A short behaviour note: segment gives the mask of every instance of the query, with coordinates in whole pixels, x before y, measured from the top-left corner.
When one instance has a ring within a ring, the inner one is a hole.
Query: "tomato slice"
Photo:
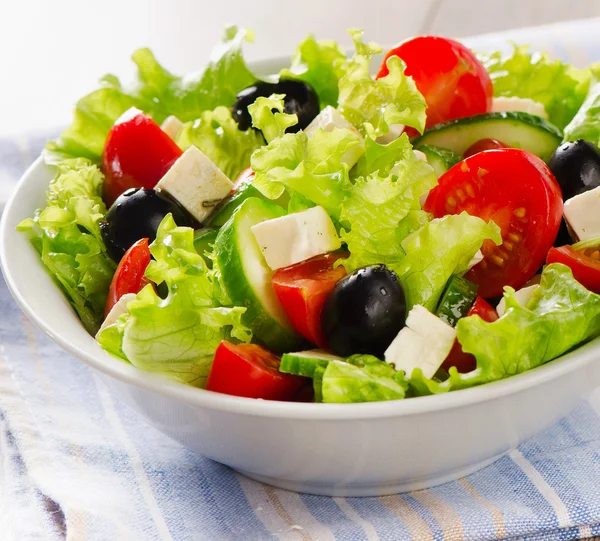
[[[464,153],[464,158],[466,158],[483,151],[496,149],[509,148],[507,145],[497,140],[487,138],[489,139],[483,139],[476,142],[467,149]]]
[[[206,388],[212,391],[238,396],[271,400],[294,400],[300,389],[307,380],[306,378],[283,373],[279,371],[280,358],[261,346],[253,344],[240,344],[236,345],[226,341],[222,341],[217,348],[211,370],[208,377]]]
[[[151,259],[151,255],[149,249],[149,238],[143,238],[138,241],[129,248],[123,256],[116,270],[111,283],[105,307],[105,317],[124,294],[131,293],[138,293],[146,285],[151,282],[146,278],[144,273]]]
[[[442,368],[447,371],[453,366],[457,368],[458,372],[466,373],[476,369],[476,359],[472,354],[464,352],[458,340],[455,340],[453,347],[448,356],[442,365]],[[478,296],[473,305],[465,317],[477,315],[487,322],[492,322],[498,320],[498,315],[495,309],[486,301],[481,297]]]
[[[418,89],[424,96],[427,106],[427,127],[441,122],[488,112],[491,110],[493,93],[492,83],[485,68],[468,48],[453,40],[435,36],[420,36],[408,40],[388,51],[378,73],[377,78],[385,77],[388,73],[387,60],[392,56],[399,56],[406,64],[405,73],[413,78]]]
[[[429,194],[424,208],[437,218],[449,214],[458,214],[463,211],[488,221],[493,220],[501,229],[503,243],[498,247],[491,241],[486,241],[481,248],[485,259],[466,274],[466,278],[480,286],[479,293],[484,299],[501,295],[505,284],[518,289],[531,277],[542,264],[555,239],[561,222],[563,206],[561,192],[556,180],[544,162],[529,152],[517,149],[499,149],[481,152],[466,159],[454,166],[439,178],[439,184]]]
[[[310,342],[326,349],[327,344],[321,329],[320,317],[324,302],[339,280],[345,276],[346,272],[343,266],[333,267],[334,263],[341,258],[347,257],[348,253],[340,252],[333,253],[317,256],[304,262],[285,268],[277,270],[273,276],[272,281],[275,292],[289,320],[296,331]]]
[[[571,246],[563,246],[558,248],[551,248],[546,259],[546,264],[557,263],[561,263],[571,268],[574,278],[586,288],[595,293],[600,294],[600,249],[595,247],[577,251]]]
[[[132,108],[119,118],[109,132],[102,157],[102,169],[106,177],[103,188],[103,195],[107,205],[111,205],[118,196],[129,188],[142,188],[152,189],[164,175],[182,153],[181,149],[175,143],[149,116],[136,109]]]

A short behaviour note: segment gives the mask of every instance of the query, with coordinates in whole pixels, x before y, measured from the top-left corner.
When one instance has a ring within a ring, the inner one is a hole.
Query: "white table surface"
[[[216,0],[109,0],[97,1],[75,0],[0,0],[0,136],[4,136],[65,125],[69,121],[72,104],[82,95],[93,88],[98,77],[109,71],[127,77],[131,73],[130,52],[141,46],[150,46],[169,69],[177,73],[195,70],[203,65],[212,46],[218,39],[225,24],[236,23],[256,30],[256,43],[247,47],[247,57],[253,59],[292,52],[296,44],[310,31],[320,38],[333,38],[349,46],[345,28],[365,27],[367,38],[388,45],[418,33],[435,33],[458,37],[512,28],[545,24],[562,20],[600,16],[600,0],[405,0]]]

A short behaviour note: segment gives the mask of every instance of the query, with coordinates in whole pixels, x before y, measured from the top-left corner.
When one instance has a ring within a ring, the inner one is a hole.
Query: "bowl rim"
[[[51,321],[45,320],[36,313],[19,287],[18,268],[13,267],[7,256],[7,245],[19,234],[15,229],[18,217],[15,210],[16,202],[37,175],[47,175],[41,169],[46,167],[42,157],[38,157],[22,176],[5,207],[0,226],[0,260],[7,285],[16,302],[31,321],[67,352],[94,369],[123,383],[154,392],[191,405],[209,409],[254,416],[312,420],[352,420],[412,416],[436,411],[466,407],[516,394],[563,376],[586,366],[596,359],[600,338],[591,341],[559,358],[526,372],[498,381],[460,391],[401,400],[350,404],[301,403],[264,400],[232,396],[185,385],[139,369],[103,351],[90,334],[90,348],[83,349],[76,346],[54,329]],[[74,323],[81,324],[73,310]],[[49,277],[50,287],[57,287]],[[37,259],[42,266],[41,258]]]

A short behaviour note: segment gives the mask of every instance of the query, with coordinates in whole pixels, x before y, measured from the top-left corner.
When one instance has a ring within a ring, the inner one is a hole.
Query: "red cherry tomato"
[[[306,382],[306,378],[286,374],[279,371],[280,358],[262,347],[254,344],[243,344],[235,345],[226,341],[222,341],[217,348],[211,370],[208,377],[206,388],[212,391],[238,396],[271,400],[294,400],[302,385]]]
[[[571,246],[564,246],[557,248],[551,248],[546,259],[546,264],[557,263],[561,263],[571,268],[574,278],[586,288],[595,293],[600,294],[600,250],[596,247],[578,251],[574,250]]]
[[[465,151],[463,156],[466,158],[483,151],[496,149],[509,148],[508,146],[501,142],[497,140],[493,139],[483,139],[478,141],[472,145]]]
[[[236,191],[240,186],[252,181],[254,176],[255,176],[255,172],[249,167],[241,172],[235,181],[232,189],[232,193]]]
[[[388,73],[387,60],[392,56],[399,56],[406,64],[405,73],[413,78],[418,89],[424,96],[427,106],[427,127],[441,122],[488,112],[491,110],[493,92],[492,83],[486,70],[471,51],[463,45],[453,40],[435,36],[420,36],[406,41],[387,52],[376,78],[385,77]]]
[[[138,293],[146,285],[151,282],[144,275],[146,269],[151,259],[148,242],[149,238],[143,238],[131,246],[123,256],[116,270],[111,283],[105,307],[105,318],[124,293]]]
[[[463,211],[488,221],[492,220],[500,227],[503,241],[498,247],[491,241],[485,241],[482,247],[484,259],[466,274],[467,279],[479,285],[479,294],[485,298],[500,296],[505,285],[518,289],[531,278],[542,264],[555,239],[561,222],[563,206],[561,192],[556,180],[544,162],[529,152],[517,149],[500,149],[480,152],[457,164],[439,178],[439,184],[429,194],[424,208],[437,218],[449,214],[458,214]]]
[[[458,340],[455,340],[453,347],[441,367],[447,371],[453,366],[457,368],[458,372],[465,373],[472,371],[476,368],[476,358],[471,354],[464,352]],[[481,297],[478,296],[466,317],[477,315],[487,322],[492,322],[498,320],[498,315],[495,309]]]
[[[152,189],[182,153],[181,149],[174,142],[149,116],[136,109],[132,109],[123,115],[112,127],[107,138],[102,158],[102,169],[106,177],[103,188],[103,194],[107,205],[111,205],[119,195],[130,188],[142,188]]]
[[[310,342],[326,349],[327,345],[321,329],[320,316],[324,302],[339,280],[345,276],[346,272],[343,266],[333,267],[334,263],[342,257],[347,257],[347,254],[336,252],[319,256],[289,267],[277,270],[274,274],[272,280],[275,292],[289,320],[296,331]]]

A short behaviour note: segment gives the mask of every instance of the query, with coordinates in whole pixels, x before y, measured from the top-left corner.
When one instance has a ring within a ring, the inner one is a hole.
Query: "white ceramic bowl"
[[[546,428],[566,414],[600,382],[599,342],[595,341],[542,367],[506,380],[445,395],[366,404],[315,404],[272,402],[234,397],[185,386],[139,370],[107,354],[86,332],[68,303],[45,270],[37,254],[24,235],[15,231],[15,226],[44,203],[46,189],[54,173],[38,159],[24,175],[5,210],[0,231],[0,254],[5,278],[16,300],[29,318],[63,348],[91,367],[113,392],[155,427],[192,450],[232,467],[255,479],[292,490],[326,495],[363,496],[388,494],[433,486],[471,473],[492,462],[525,439]]]

